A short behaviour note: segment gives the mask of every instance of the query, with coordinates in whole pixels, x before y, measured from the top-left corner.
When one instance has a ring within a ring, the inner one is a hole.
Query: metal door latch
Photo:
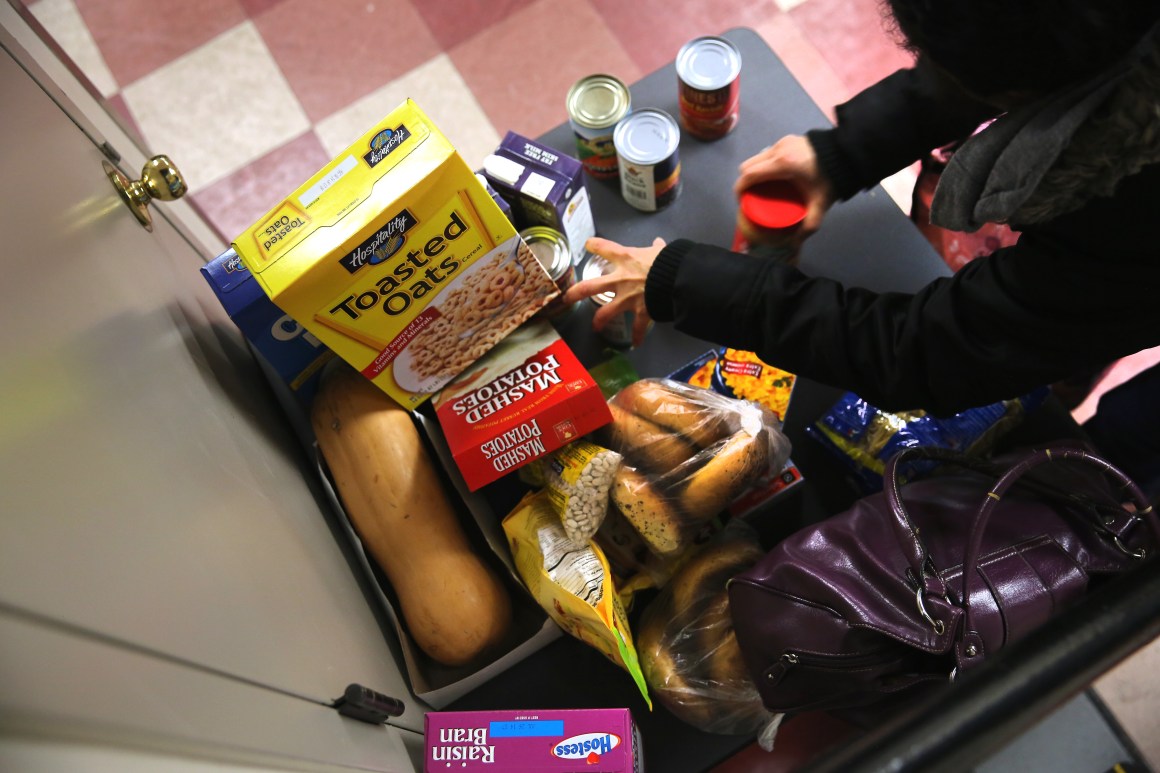
[[[401,715],[405,709],[404,703],[400,700],[375,691],[361,685],[351,683],[346,689],[343,696],[335,700],[332,705],[343,716],[372,724],[386,724],[389,718]]]

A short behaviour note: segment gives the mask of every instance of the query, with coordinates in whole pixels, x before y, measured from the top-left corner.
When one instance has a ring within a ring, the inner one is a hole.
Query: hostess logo
[[[404,124],[394,129],[385,129],[377,134],[371,139],[368,152],[363,157],[370,167],[374,167],[408,139],[412,136]]]
[[[619,736],[609,733],[590,733],[570,737],[560,742],[553,748],[552,753],[557,758],[573,760],[585,759],[592,755],[600,756],[608,753],[620,745],[621,741]]]
[[[339,259],[340,264],[349,272],[353,274],[366,265],[374,265],[384,262],[397,252],[405,244],[407,231],[417,224],[417,219],[405,208],[388,220],[382,227],[347,254]]]

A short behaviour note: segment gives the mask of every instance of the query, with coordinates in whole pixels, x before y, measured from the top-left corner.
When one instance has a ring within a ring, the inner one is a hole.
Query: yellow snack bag
[[[271,300],[340,357],[353,365],[405,408],[418,406],[556,296],[559,290],[472,171],[417,105],[408,99],[234,241],[235,251]]]
[[[544,488],[567,536],[577,545],[583,545],[592,538],[603,521],[609,504],[609,491],[622,458],[618,453],[581,439],[562,447],[549,456],[538,459],[527,466],[536,468],[523,477],[525,481]]]
[[[580,549],[568,538],[545,490],[525,496],[503,522],[517,570],[531,594],[557,624],[569,634],[595,648],[630,674],[648,705],[652,705],[638,659],[624,609],[617,594],[607,560],[599,547],[590,542]]]

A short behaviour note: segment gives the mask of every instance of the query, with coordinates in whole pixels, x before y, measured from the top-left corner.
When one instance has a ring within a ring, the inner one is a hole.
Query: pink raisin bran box
[[[538,710],[455,712],[429,712],[425,719],[426,755],[424,773],[442,771],[486,771],[510,773],[644,773],[640,735],[628,709],[578,709],[574,710]]]

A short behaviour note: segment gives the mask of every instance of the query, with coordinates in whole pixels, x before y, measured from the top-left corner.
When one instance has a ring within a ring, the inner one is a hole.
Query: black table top
[[[621,197],[618,180],[587,180],[597,233],[620,243],[643,246],[659,236],[667,240],[683,237],[729,247],[734,235],[737,202],[732,190],[740,163],[782,137],[831,124],[765,42],[751,29],[734,29],[723,35],[739,47],[742,58],[740,117],[737,127],[722,139],[705,143],[684,134],[679,145],[684,190],[670,206],[653,214],[633,209]],[[804,272],[875,290],[912,291],[949,272],[945,263],[884,190],[878,187],[833,207],[822,229],[804,244],[800,265]],[[802,433],[842,392],[799,378],[786,419],[785,430],[793,444],[793,458],[807,479],[825,484],[805,487],[806,515],[811,521],[844,508],[854,492],[843,483],[829,480],[838,472],[827,452]],[[643,346],[626,354],[641,376],[664,376],[712,347],[707,343],[675,331],[670,324],[655,325]],[[657,107],[676,117],[679,111],[676,69],[670,64],[631,85],[633,107]],[[606,357],[605,344],[591,330],[591,308],[584,304],[556,326],[587,366]],[[577,145],[567,122],[539,138],[553,148],[574,155]]]
[[[598,234],[625,244],[648,245],[657,235],[669,240],[681,237],[728,246],[732,240],[737,207],[732,188],[741,162],[783,136],[829,125],[828,119],[759,36],[750,29],[737,29],[724,33],[742,52],[740,121],[736,129],[724,138],[706,143],[684,135],[679,146],[684,190],[671,205],[657,213],[641,213],[622,200],[617,181],[587,180]],[[752,742],[752,738],[711,735],[688,726],[658,705],[650,714],[628,675],[585,644],[565,636],[449,706],[453,710],[541,708],[630,707],[642,731],[647,769],[657,771],[694,771],[708,769]],[[805,272],[876,290],[913,291],[950,270],[904,214],[880,187],[833,207],[823,227],[803,248],[800,265]],[[789,534],[797,527],[845,509],[857,495],[830,454],[803,431],[841,395],[841,391],[799,378],[784,425],[793,446],[792,456],[806,481],[760,514],[766,537]],[[641,348],[626,353],[641,376],[664,375],[712,347],[659,323]],[[677,76],[671,63],[631,86],[633,107],[657,107],[677,117]],[[586,365],[593,365],[607,357],[606,345],[591,331],[591,308],[584,304],[556,326]],[[566,122],[539,138],[544,143],[569,155],[576,155],[575,138]],[[489,492],[500,512],[506,512],[502,488]]]

